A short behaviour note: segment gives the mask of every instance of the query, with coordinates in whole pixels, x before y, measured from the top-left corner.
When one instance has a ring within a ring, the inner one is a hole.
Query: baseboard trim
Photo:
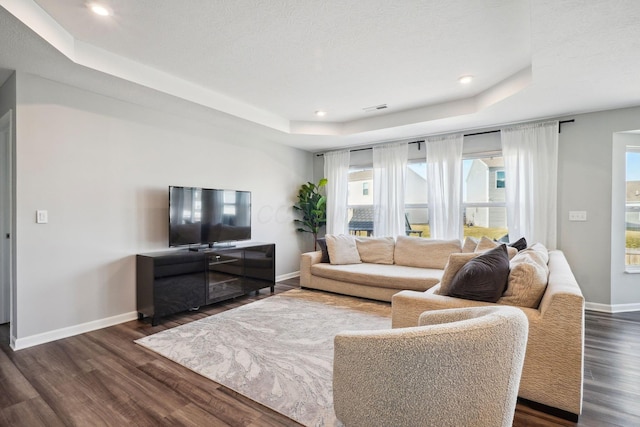
[[[116,325],[125,322],[137,319],[138,314],[135,311],[110,317],[72,326],[51,331],[22,338],[16,338],[12,336],[10,346],[15,351],[73,336]]]
[[[625,312],[640,311],[640,303],[618,304],[603,304],[599,303],[585,302],[585,309],[587,310],[610,313],[620,313]]]
[[[276,278],[276,282],[277,282],[298,277],[300,276],[300,271],[294,271],[296,272],[289,273],[282,275],[277,276]]]

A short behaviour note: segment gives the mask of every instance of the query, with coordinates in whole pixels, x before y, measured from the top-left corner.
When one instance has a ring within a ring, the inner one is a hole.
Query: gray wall
[[[615,274],[612,268],[612,230],[616,228],[612,223],[612,194],[614,134],[618,132],[640,129],[640,107],[636,107],[571,116],[576,122],[563,125],[559,140],[559,190],[558,246],[565,252],[584,293],[586,301],[590,303],[615,306],[621,304],[635,304],[636,309],[640,308],[640,292],[623,285],[624,273],[618,270]],[[575,210],[587,211],[588,218],[587,222],[568,222],[569,211]],[[639,284],[640,275],[626,275],[627,279]],[[624,245],[624,239],[618,239],[616,249],[620,252],[620,245]]]
[[[17,98],[17,314],[16,338],[23,341],[18,346],[32,344],[32,337],[80,332],[78,325],[98,325],[106,319],[116,320],[135,313],[135,253],[167,249],[168,207],[168,185],[178,185],[247,190],[252,192],[253,241],[275,242],[277,246],[276,275],[281,276],[298,272],[300,252],[311,249],[310,242],[302,241],[295,230],[291,208],[300,183],[312,179],[312,153],[247,136],[235,130],[132,104],[26,74],[18,73]],[[49,224],[35,224],[36,209],[49,210]]]

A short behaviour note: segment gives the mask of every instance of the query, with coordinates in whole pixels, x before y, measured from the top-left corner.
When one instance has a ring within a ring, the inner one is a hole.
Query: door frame
[[[14,293],[13,284],[13,247],[12,243],[14,239],[13,226],[13,162],[12,158],[13,150],[12,136],[13,110],[9,109],[0,119],[0,151],[1,155],[0,168],[0,206],[0,217],[2,234],[0,236],[0,264],[2,268],[2,276],[0,282],[0,324],[10,322],[13,318],[13,297]]]

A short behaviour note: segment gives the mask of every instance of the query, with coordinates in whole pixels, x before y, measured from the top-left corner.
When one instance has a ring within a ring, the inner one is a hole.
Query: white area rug
[[[140,339],[136,342],[204,376],[244,395],[306,426],[338,426],[333,409],[332,392],[333,338],[339,331],[352,330],[387,329],[391,327],[390,304],[313,291],[296,289]]]

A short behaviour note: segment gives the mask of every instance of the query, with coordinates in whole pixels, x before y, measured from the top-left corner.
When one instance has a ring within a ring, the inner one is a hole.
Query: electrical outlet
[[[585,211],[570,211],[569,214],[569,221],[587,221],[587,212]]]
[[[44,210],[37,210],[36,213],[36,223],[41,224],[49,223],[48,222],[48,211]]]

